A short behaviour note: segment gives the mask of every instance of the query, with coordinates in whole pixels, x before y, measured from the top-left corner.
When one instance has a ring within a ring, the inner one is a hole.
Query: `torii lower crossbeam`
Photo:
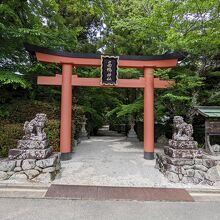
[[[100,78],[81,78],[76,75],[72,75],[72,79],[71,80],[72,86],[94,87],[101,87],[106,88],[110,87],[119,88],[144,88],[145,86],[145,78],[143,77],[138,78],[140,79],[118,79],[118,84],[114,86],[102,85],[100,83]],[[38,76],[37,84],[41,85],[52,85],[61,86],[62,84],[62,75],[60,74],[56,74],[56,76]],[[161,80],[158,78],[154,78],[154,88],[161,88],[159,89],[167,88],[171,87],[174,83],[174,81],[170,80]]]

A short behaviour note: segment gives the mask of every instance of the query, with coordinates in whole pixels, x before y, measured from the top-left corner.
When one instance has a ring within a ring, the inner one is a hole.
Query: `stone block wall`
[[[214,185],[212,184],[219,182],[220,184],[220,160],[219,160],[208,155],[203,157],[204,158],[188,158],[182,159],[184,158],[173,158],[163,153],[157,153],[156,156],[156,168],[158,168],[167,178],[170,182],[188,184],[186,183],[201,184],[205,185],[203,184]]]
[[[51,182],[59,171],[61,167],[60,162],[60,153],[53,153],[51,156],[45,159],[17,159],[13,160],[7,159],[0,161],[0,180],[16,180],[23,181],[44,182]]]

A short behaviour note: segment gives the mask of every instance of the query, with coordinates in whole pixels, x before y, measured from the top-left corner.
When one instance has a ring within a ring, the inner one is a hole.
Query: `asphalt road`
[[[3,220],[72,220],[77,219],[84,220],[88,220],[92,219],[97,220],[114,220],[112,219],[121,220],[166,220],[182,220],[182,219],[186,220],[190,219],[197,220],[215,220],[220,219],[220,202],[189,202],[181,203],[177,202],[173,203],[167,202],[147,202],[125,201],[93,201],[71,200],[34,199],[25,199],[19,198],[15,199],[11,198],[0,198],[0,219]]]

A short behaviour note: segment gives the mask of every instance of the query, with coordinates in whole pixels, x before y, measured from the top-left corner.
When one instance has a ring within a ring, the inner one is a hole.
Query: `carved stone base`
[[[88,134],[85,128],[85,124],[81,131],[80,135],[80,139],[83,140],[87,140],[88,138]]]
[[[42,141],[30,140],[19,140],[17,144],[17,148],[22,149],[43,149],[47,148],[48,144],[48,141],[46,140]]]
[[[169,146],[175,149],[197,149],[198,147],[198,143],[195,141],[189,141],[175,140],[171,140],[170,138],[169,142]]]
[[[164,153],[169,156],[175,158],[202,158],[203,154],[203,151],[199,149],[174,149],[168,146],[167,146],[165,147],[164,148]]]
[[[137,135],[134,129],[130,129],[130,130],[127,136],[126,140],[129,141],[134,142],[138,142],[139,141],[137,137]]]
[[[126,140],[130,142],[139,142],[139,139],[136,137],[127,137]]]
[[[52,154],[52,149],[50,146],[49,148],[43,149],[14,149],[10,149],[9,152],[8,158],[11,159],[44,159],[48,157]]]
[[[88,134],[86,132],[85,134],[81,134],[80,136],[80,140],[85,140],[89,139],[88,136]]]
[[[128,134],[127,137],[132,138],[137,138],[136,131],[135,133],[134,129],[131,129]]]

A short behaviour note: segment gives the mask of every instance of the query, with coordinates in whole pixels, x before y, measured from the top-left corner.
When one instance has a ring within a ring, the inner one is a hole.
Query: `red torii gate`
[[[56,85],[62,86],[61,101],[61,116],[60,139],[60,150],[64,159],[68,159],[71,158],[70,154],[72,150],[71,143],[71,132],[72,110],[72,86],[87,86],[109,88],[107,87],[126,88],[144,88],[144,159],[154,159],[154,88],[158,88],[162,89],[171,87],[174,83],[174,81],[168,80],[161,80],[158,78],[154,78],[153,71],[157,68],[171,68],[176,66],[178,58],[172,54],[159,55],[155,56],[119,56],[119,67],[124,68],[138,68],[144,70],[144,77],[140,77],[139,79],[118,79],[117,84],[112,86],[108,85],[100,85],[100,78],[81,78],[76,75],[72,75],[73,66],[90,66],[101,67],[101,55],[73,53],[39,47],[34,45],[26,45],[26,49],[31,53],[36,55],[38,61],[49,63],[58,63],[62,65],[62,74],[56,74],[55,77],[47,76],[38,76],[37,85]]]

